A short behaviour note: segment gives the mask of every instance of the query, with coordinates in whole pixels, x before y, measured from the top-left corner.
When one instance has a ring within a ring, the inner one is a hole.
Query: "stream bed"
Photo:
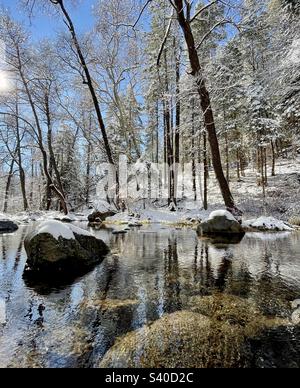
[[[22,278],[26,260],[23,242],[26,235],[35,225],[21,226],[17,233],[0,236],[0,340],[0,367],[28,367],[75,368],[132,366],[217,367],[300,367],[300,326],[297,317],[297,301],[300,297],[300,233],[247,234],[238,245],[215,245],[208,241],[200,239],[193,230],[172,228],[156,225],[133,229],[125,235],[113,235],[110,228],[92,232],[109,245],[111,252],[94,270],[69,284],[60,285],[30,284]],[[176,334],[176,341],[171,338]]]

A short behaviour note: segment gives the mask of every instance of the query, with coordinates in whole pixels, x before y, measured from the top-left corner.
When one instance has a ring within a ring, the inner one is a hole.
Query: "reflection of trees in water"
[[[19,242],[17,248],[15,257],[14,270],[15,271],[17,270],[21,259],[21,256],[23,248],[23,244],[25,237],[27,233],[27,228],[26,228],[24,229],[23,229],[21,234],[19,238]]]
[[[231,251],[226,249],[222,259],[222,263],[220,265],[218,269],[218,273],[217,277],[215,281],[215,286],[219,291],[224,292],[227,286],[227,282],[229,283],[232,276],[232,262],[233,256]]]
[[[173,236],[168,238],[168,245],[167,249],[163,252],[164,258],[164,286],[163,284],[164,292],[164,304],[163,306],[164,312],[168,312],[168,313],[176,311],[182,308],[181,293],[180,272],[178,258],[178,247],[177,236]]]
[[[214,252],[209,249],[216,246],[205,240],[199,240],[195,246],[193,269],[193,278],[194,284],[201,295],[206,295],[216,291],[227,292],[246,297],[249,295],[253,279],[246,264],[243,262],[241,268],[236,272],[233,266],[235,258],[234,251],[232,251],[231,246],[223,246],[221,251],[222,253],[221,262],[216,271],[214,271],[212,264],[214,257]]]
[[[262,311],[267,315],[271,315],[271,316],[283,314],[289,316],[290,314],[290,306],[289,302],[299,297],[300,290],[296,288],[291,284],[288,284],[281,272],[281,258],[286,255],[285,250],[281,251],[282,247],[276,242],[271,242],[263,241],[260,246],[262,261],[265,264],[261,275],[253,285],[252,293]]]

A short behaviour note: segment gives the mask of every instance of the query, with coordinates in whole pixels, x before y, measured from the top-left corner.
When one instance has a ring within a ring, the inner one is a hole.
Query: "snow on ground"
[[[0,221],[12,221],[12,218],[6,214],[0,213]]]
[[[112,217],[106,218],[106,223],[125,224],[131,224],[135,223],[139,224],[150,223],[155,223],[178,224],[185,224],[192,223],[194,219],[195,221],[199,221],[206,217],[204,217],[207,212],[200,212],[200,210],[188,211],[182,211],[172,212],[167,209],[147,209],[145,210],[140,210],[138,214],[134,215],[130,215],[133,213],[124,212],[126,213],[119,213]]]
[[[69,224],[65,224],[59,221],[53,221],[49,220],[42,223],[41,223],[35,232],[34,235],[45,234],[49,234],[51,235],[57,240],[61,237],[67,240],[75,240],[75,236],[74,233],[80,235],[88,236],[92,236],[92,234],[87,231]]]
[[[258,217],[262,215],[272,216],[287,221],[292,217],[296,215],[300,216],[300,158],[299,156],[292,160],[284,159],[279,159],[276,164],[276,176],[271,178],[271,168],[268,169],[268,185],[266,188],[266,204],[264,204],[263,197],[263,191],[262,187],[257,185],[256,169],[251,168],[245,169],[245,177],[242,177],[240,182],[232,173],[230,185],[233,196],[238,206],[244,213],[244,218]],[[217,184],[212,171],[211,171],[208,190],[209,205],[222,207],[222,199],[219,188]]]
[[[232,173],[230,185],[232,192],[238,206],[244,213],[244,220],[250,219],[252,223],[256,223],[252,219],[264,216],[274,217],[279,220],[288,221],[294,217],[300,217],[300,156],[292,160],[280,159],[277,163],[275,177],[271,177],[269,172],[266,203],[264,203],[262,195],[262,188],[257,185],[256,170],[252,168],[246,169],[245,176],[239,181]],[[154,223],[177,224],[191,225],[196,221],[207,219],[212,211],[224,209],[222,197],[212,170],[211,170],[208,189],[209,205],[209,210],[204,212],[201,197],[196,202],[189,198],[178,201],[178,211],[174,212],[169,210],[166,201],[157,203],[150,203],[146,200],[141,199],[132,204],[128,204],[129,210],[107,219],[108,223],[129,225],[127,224]],[[5,215],[0,213],[0,219],[9,219],[18,223],[41,222],[47,220],[60,220],[66,222],[87,222],[88,215],[95,211],[105,212],[116,209],[104,200],[95,198],[92,202],[93,209],[83,208],[80,213],[70,213],[67,217],[56,211],[38,211],[20,212],[14,215]],[[284,225],[279,225],[278,229],[286,230]]]

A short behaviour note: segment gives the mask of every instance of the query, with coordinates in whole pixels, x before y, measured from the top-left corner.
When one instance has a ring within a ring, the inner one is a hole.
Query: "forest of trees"
[[[116,182],[107,199],[119,207],[123,201],[120,192],[119,155],[126,155],[130,164],[146,164],[151,181],[152,165],[165,163],[168,167],[165,172],[168,185],[167,205],[175,211],[179,198],[184,197],[184,187],[179,187],[178,178],[187,162],[192,166],[193,199],[206,209],[210,204],[206,186],[213,173],[216,177],[226,206],[231,211],[239,210],[230,187],[231,180],[240,180],[249,165],[257,169],[257,184],[264,188],[267,184],[270,173],[275,176],[277,158],[300,153],[300,2],[296,0],[217,0],[213,1],[173,0],[96,0],[91,17],[94,25],[82,35],[72,18],[73,2],[66,0],[23,0],[20,5],[32,23],[39,14],[44,13],[61,20],[61,30],[53,32],[51,38],[33,39],[28,28],[20,23],[9,10],[0,9],[0,53],[0,164],[1,212],[60,209],[66,213],[89,204],[94,196],[97,182],[103,177],[102,164],[108,163],[115,167]],[[141,196],[154,196],[146,190]]]

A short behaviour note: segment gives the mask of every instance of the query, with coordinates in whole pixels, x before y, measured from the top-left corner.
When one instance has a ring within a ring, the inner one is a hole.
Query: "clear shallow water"
[[[207,241],[200,240],[191,229],[177,230],[155,226],[132,230],[126,235],[113,236],[109,230],[102,230],[94,233],[108,243],[112,253],[91,272],[76,280],[72,284],[57,288],[44,285],[34,286],[24,281],[22,276],[26,260],[23,244],[23,239],[32,226],[23,227],[15,234],[0,236],[0,299],[6,300],[6,323],[0,326],[0,367],[96,367],[118,337],[161,318],[164,314],[186,309],[192,297],[220,294],[229,294],[250,301],[256,305],[265,316],[290,321],[292,312],[290,302],[300,298],[300,234],[248,234],[239,245],[216,246]],[[253,342],[253,366],[300,366],[300,337],[299,326],[289,325],[288,328],[270,329],[259,342]]]

